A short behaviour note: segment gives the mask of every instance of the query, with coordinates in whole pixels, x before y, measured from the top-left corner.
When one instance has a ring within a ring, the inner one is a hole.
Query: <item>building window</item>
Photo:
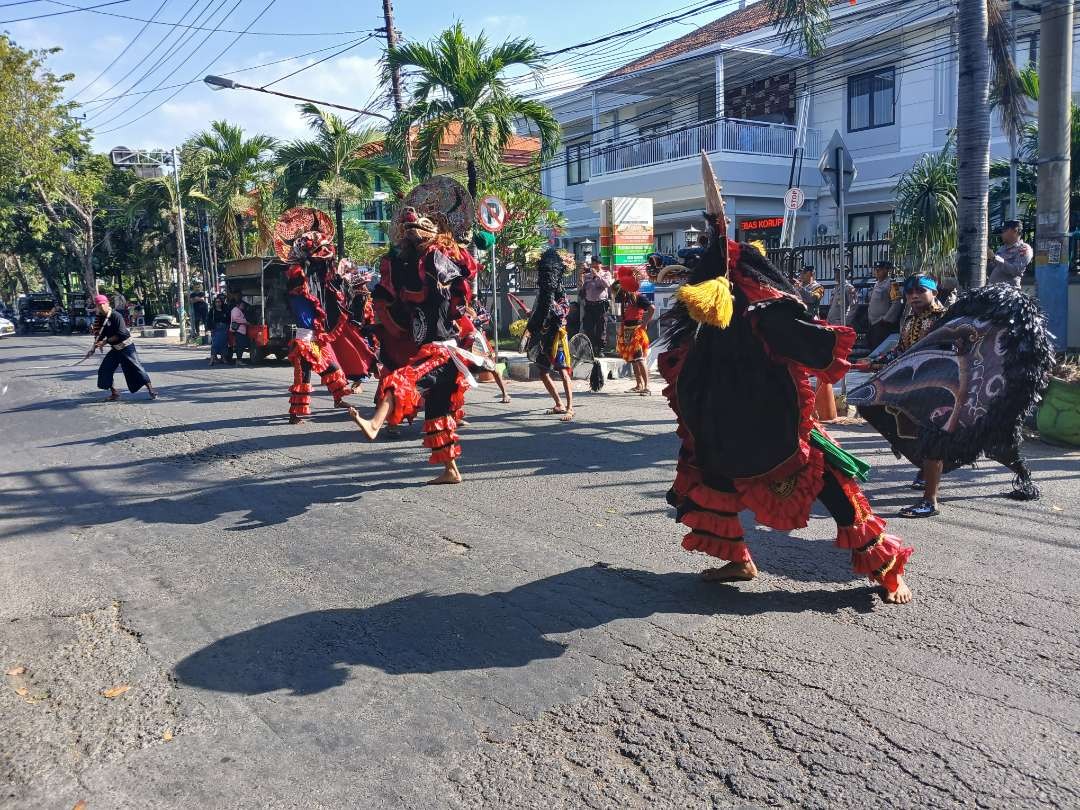
[[[895,121],[895,70],[891,67],[849,77],[848,82],[848,131],[853,132],[893,125]]]
[[[590,178],[589,148],[590,144],[587,142],[569,145],[566,149],[566,186],[581,184],[587,182]]]
[[[874,239],[881,238],[889,232],[893,215],[891,211],[880,211],[851,214],[848,219],[848,231],[850,239]]]
[[[673,256],[675,252],[674,244],[674,232],[662,233],[656,235],[656,252],[668,256]]]

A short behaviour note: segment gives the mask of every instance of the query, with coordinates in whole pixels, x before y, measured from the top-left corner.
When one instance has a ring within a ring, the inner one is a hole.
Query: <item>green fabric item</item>
[[[826,463],[849,477],[861,482],[866,482],[871,469],[871,465],[846,451],[833,442],[815,428],[811,430],[810,437],[811,443],[824,453]]]
[[[475,229],[473,236],[473,244],[478,248],[486,251],[491,249],[495,243],[495,234],[481,229]]]

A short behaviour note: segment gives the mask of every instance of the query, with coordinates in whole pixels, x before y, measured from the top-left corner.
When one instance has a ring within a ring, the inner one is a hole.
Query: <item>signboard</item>
[[[858,171],[839,131],[835,131],[819,162],[819,169],[826,184],[829,188],[835,202],[840,205],[840,192],[839,188],[841,184],[844,192],[848,192]],[[838,186],[838,177],[842,178]]]
[[[797,210],[801,208],[805,202],[805,194],[799,187],[791,187],[785,194],[784,199],[786,208],[790,210]]]
[[[762,217],[764,218],[746,219],[739,220],[739,227],[743,232],[768,230],[776,228],[782,228],[784,219],[783,217]]]
[[[501,231],[505,224],[506,218],[506,207],[500,198],[494,195],[486,195],[480,199],[477,205],[477,221],[483,229],[493,233]]]
[[[646,263],[648,255],[653,252],[654,239],[653,226],[653,202],[651,198],[626,197],[616,197],[602,202],[601,219],[599,253],[602,263],[616,275],[621,267],[637,268]]]

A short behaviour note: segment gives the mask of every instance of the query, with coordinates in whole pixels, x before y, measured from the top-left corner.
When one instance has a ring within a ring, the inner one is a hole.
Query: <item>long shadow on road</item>
[[[545,636],[601,626],[622,618],[640,619],[659,613],[694,615],[752,615],[770,612],[801,612],[834,613],[848,608],[867,613],[873,607],[873,588],[756,593],[701,582],[699,575],[684,573],[655,573],[596,564],[533,581],[504,592],[436,594],[418,593],[368,608],[312,611],[273,621],[221,639],[181,660],[174,669],[180,682],[207,690],[251,695],[286,689],[296,695],[312,695],[343,684],[350,678],[349,666],[369,666],[393,675],[523,667],[533,661],[561,657],[568,646]]]

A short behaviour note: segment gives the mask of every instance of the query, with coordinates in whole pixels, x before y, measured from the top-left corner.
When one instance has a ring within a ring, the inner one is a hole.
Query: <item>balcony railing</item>
[[[791,157],[795,146],[796,127],[789,125],[729,118],[723,118],[703,123],[693,127],[672,132],[594,148],[592,152],[590,164],[592,177],[599,176],[676,161],[696,156],[703,150],[708,153],[724,152],[777,157]],[[805,154],[816,156],[820,151],[817,130],[806,130]]]

